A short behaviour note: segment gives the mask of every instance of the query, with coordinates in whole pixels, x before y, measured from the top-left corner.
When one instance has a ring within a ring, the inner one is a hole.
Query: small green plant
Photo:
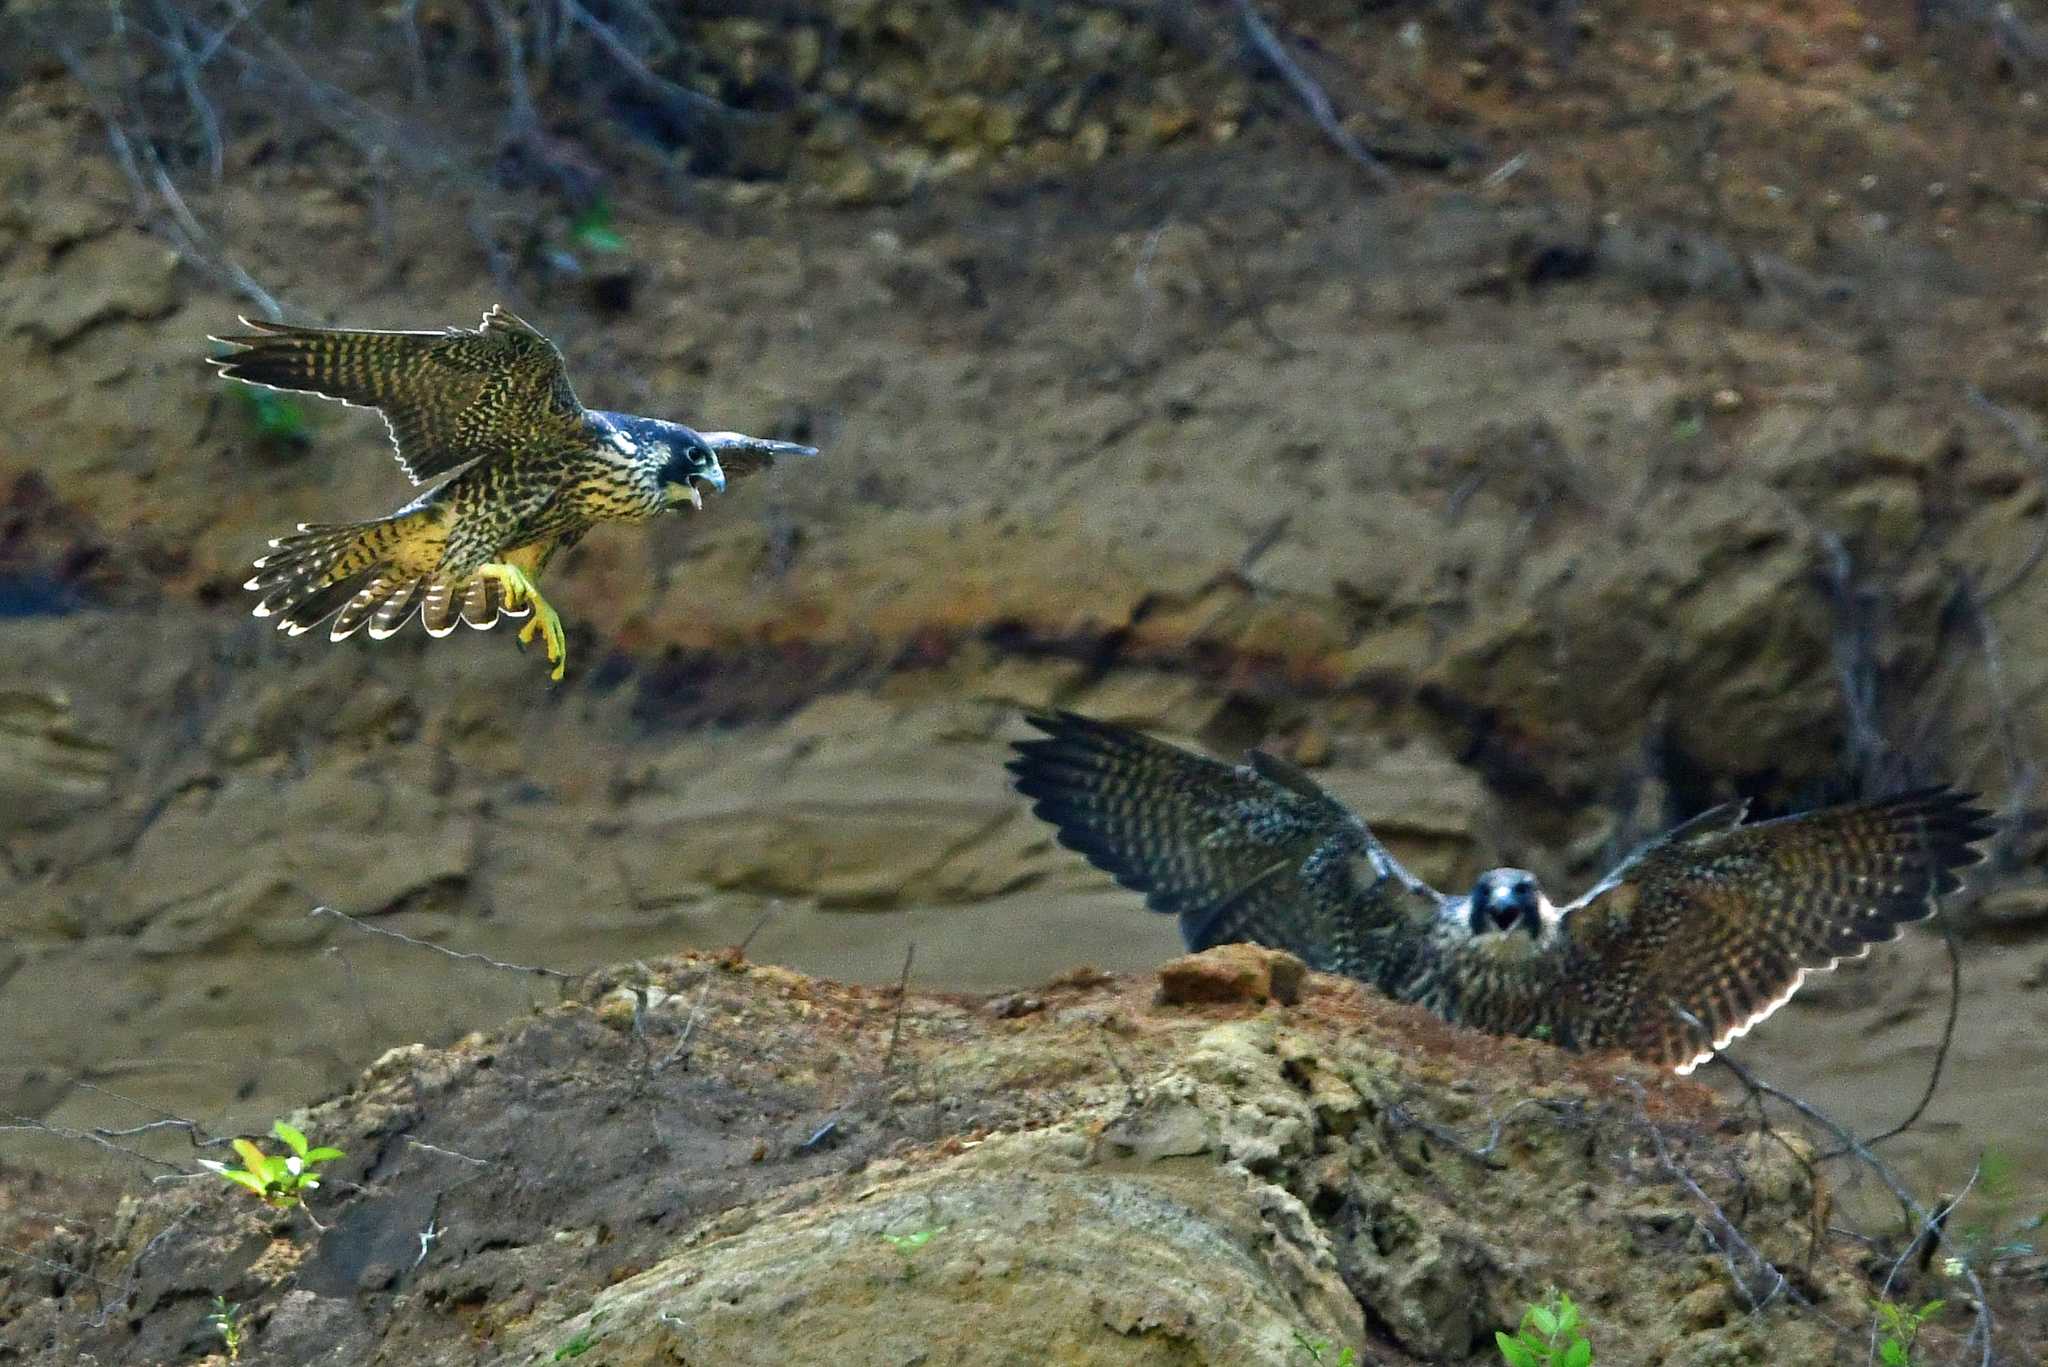
[[[1332,1367],[1356,1367],[1356,1353],[1352,1347],[1345,1345],[1334,1360],[1325,1358],[1331,1346],[1327,1340],[1309,1340],[1298,1330],[1293,1332],[1296,1344],[1313,1361],[1320,1364],[1330,1360]]]
[[[605,254],[619,253],[627,250],[627,243],[614,225],[611,205],[606,198],[600,196],[593,199],[570,223],[570,237],[575,245],[593,252]]]
[[[913,1255],[948,1227],[940,1226],[915,1231],[909,1234],[897,1235],[884,1233],[881,1237],[891,1245],[902,1259],[902,1274],[907,1279],[914,1275]]]
[[[1987,1268],[2008,1260],[2033,1257],[2041,1248],[2040,1232],[2048,1223],[2048,1211],[2020,1216],[2023,1199],[2014,1161],[2003,1150],[1987,1149],[1979,1159],[1979,1176],[1967,1208],[1975,1218],[1963,1224],[1957,1235],[1961,1257],[1946,1260]],[[1949,1272],[1952,1277],[1961,1275],[1960,1269]]]
[[[233,389],[260,438],[277,446],[304,446],[310,443],[310,432],[305,410],[297,400],[280,392],[248,385],[236,385]]]
[[[217,1296],[212,1301],[213,1311],[205,1317],[207,1322],[221,1338],[230,1362],[238,1362],[242,1340],[242,1331],[239,1319],[239,1303],[230,1304],[221,1296]]]
[[[1945,1304],[1945,1300],[1935,1299],[1927,1302],[1916,1310],[1907,1308],[1889,1300],[1878,1301],[1876,1311],[1882,1336],[1878,1344],[1880,1361],[1888,1367],[1910,1367],[1918,1334],[1926,1321],[1941,1311]]]
[[[606,1312],[601,1310],[593,1313],[588,1326],[555,1350],[551,1360],[557,1362],[570,1361],[581,1357],[595,1346],[599,1338],[597,1327]]]
[[[1497,1330],[1496,1343],[1507,1367],[1590,1367],[1594,1360],[1592,1347],[1579,1331],[1579,1309],[1567,1295],[1552,1288],[1544,1303],[1531,1305],[1526,1309],[1517,1334],[1513,1337]]]
[[[199,1160],[202,1165],[228,1181],[247,1188],[266,1203],[281,1210],[303,1205],[304,1194],[319,1187],[318,1166],[344,1156],[342,1151],[329,1147],[310,1148],[304,1133],[281,1120],[274,1123],[272,1133],[292,1151],[287,1155],[270,1155],[248,1140],[237,1138],[232,1144],[245,1166],[236,1169],[215,1160]]]

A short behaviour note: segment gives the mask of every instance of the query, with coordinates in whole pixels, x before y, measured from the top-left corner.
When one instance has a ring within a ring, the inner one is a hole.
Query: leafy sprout
[[[1923,1324],[1942,1310],[1946,1302],[1940,1298],[1926,1302],[1915,1311],[1888,1300],[1880,1301],[1876,1308],[1880,1329],[1884,1336],[1879,1343],[1879,1360],[1887,1367],[1909,1367],[1913,1360],[1913,1350]]]
[[[232,389],[261,439],[278,446],[303,446],[310,441],[308,418],[302,405],[294,398],[272,390],[246,385],[237,385]]]
[[[273,1124],[272,1134],[291,1151],[284,1155],[267,1154],[253,1142],[237,1137],[232,1146],[244,1162],[238,1169],[214,1160],[200,1160],[200,1164],[229,1182],[245,1187],[267,1204],[282,1210],[303,1205],[304,1194],[319,1187],[318,1166],[345,1156],[341,1150],[330,1147],[311,1147],[304,1133],[280,1119]]]
[[[911,1260],[914,1254],[939,1234],[945,1232],[945,1225],[918,1230],[907,1234],[899,1235],[884,1233],[881,1237],[891,1245],[902,1259],[902,1273],[906,1279],[914,1275],[914,1267]]]
[[[1331,1346],[1327,1340],[1309,1340],[1297,1329],[1294,1333],[1295,1344],[1313,1361],[1322,1365],[1326,1360],[1326,1354]],[[1332,1367],[1356,1367],[1356,1351],[1348,1345],[1342,1348],[1332,1363]]]
[[[1568,1295],[1552,1289],[1543,1303],[1531,1305],[1526,1309],[1517,1334],[1512,1337],[1504,1332],[1496,1332],[1496,1343],[1507,1367],[1590,1367],[1594,1360],[1592,1347],[1579,1331],[1580,1311]]]
[[[628,245],[614,225],[611,204],[606,198],[600,196],[593,199],[570,223],[570,237],[576,245],[592,252],[607,254],[624,252]]]
[[[204,1318],[221,1338],[230,1362],[238,1362],[242,1340],[242,1331],[239,1319],[240,1303],[226,1303],[224,1296],[216,1296],[212,1302],[213,1311]]]

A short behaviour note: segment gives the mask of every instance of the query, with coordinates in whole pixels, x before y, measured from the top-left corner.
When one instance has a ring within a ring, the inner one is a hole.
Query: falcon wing
[[[318,395],[382,412],[403,471],[418,484],[481,458],[575,434],[584,414],[567,377],[559,351],[544,335],[500,307],[492,307],[477,329],[450,328],[437,331],[366,331],[287,326],[241,319],[254,332],[209,339],[240,348],[233,355],[210,360],[224,375],[251,385]]]
[[[769,468],[780,459],[816,457],[819,448],[800,444],[753,437],[733,432],[700,433],[705,443],[713,449],[728,481],[740,479]]]
[[[1716,808],[1640,849],[1584,897],[1562,909],[1556,933],[1530,965],[1557,997],[1556,1012],[1541,1013],[1565,1043],[1584,1048],[1619,1048],[1685,1074],[1789,1001],[1809,972],[1824,971],[1899,935],[1901,924],[1930,915],[1935,898],[1960,886],[1955,871],[1982,858],[1972,845],[1992,833],[1972,795],[1935,787],[1743,826],[1743,805]]]
[[[1254,751],[1247,766],[1233,767],[1157,741],[1124,727],[1061,712],[1026,717],[1045,737],[1018,742],[1009,768],[1020,791],[1035,800],[1033,812],[1055,828],[1059,841],[1144,896],[1150,909],[1177,916],[1190,949],[1246,940],[1291,951],[1312,967],[1376,981],[1401,972],[1443,899],[1397,864],[1358,818],[1291,765]]]

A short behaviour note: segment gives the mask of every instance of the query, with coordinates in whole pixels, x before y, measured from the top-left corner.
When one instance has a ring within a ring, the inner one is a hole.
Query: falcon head
[[[1519,928],[1540,939],[1543,929],[1545,899],[1533,874],[1522,869],[1504,868],[1489,871],[1481,875],[1468,898],[1468,927],[1472,935],[1479,936],[1496,931],[1507,933]]]
[[[679,424],[661,423],[663,431],[657,445],[662,459],[659,475],[667,507],[673,509],[685,503],[702,510],[702,496],[697,484],[707,485],[715,492],[724,492],[726,478],[716,453],[699,433]]]

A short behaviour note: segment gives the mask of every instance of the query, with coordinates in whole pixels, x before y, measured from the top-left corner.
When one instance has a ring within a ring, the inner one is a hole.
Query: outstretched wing
[[[209,339],[240,348],[232,355],[210,360],[223,375],[249,384],[317,395],[382,412],[403,471],[419,484],[480,458],[541,443],[551,445],[579,430],[584,413],[567,378],[559,351],[545,336],[502,308],[493,306],[478,329],[449,328],[437,331],[366,331],[287,326],[241,319],[253,332]]]
[[[710,432],[700,434],[705,443],[715,452],[727,480],[737,480],[769,468],[780,459],[816,457],[819,448],[795,443],[753,437],[733,432]]]
[[[1401,975],[1442,899],[1397,864],[1360,820],[1291,765],[1254,751],[1250,764],[1236,768],[1168,745],[1124,727],[1063,712],[1026,717],[1045,737],[1015,743],[1016,756],[1007,766],[1038,817],[1055,827],[1059,841],[1144,896],[1152,910],[1177,916],[1190,949],[1246,940],[1291,951],[1313,967],[1378,982]]]
[[[1973,845],[1992,832],[1972,795],[1937,787],[1741,826],[1742,806],[1719,807],[1640,849],[1583,898],[1564,908],[1554,938],[1529,962],[1535,995],[1557,994],[1543,1015],[1562,1043],[1584,1048],[1618,1048],[1686,1073],[1781,1007],[1813,971],[1824,971],[1898,935],[1902,924],[1931,914],[1933,899],[1960,886],[1955,871],[1982,858]]]

